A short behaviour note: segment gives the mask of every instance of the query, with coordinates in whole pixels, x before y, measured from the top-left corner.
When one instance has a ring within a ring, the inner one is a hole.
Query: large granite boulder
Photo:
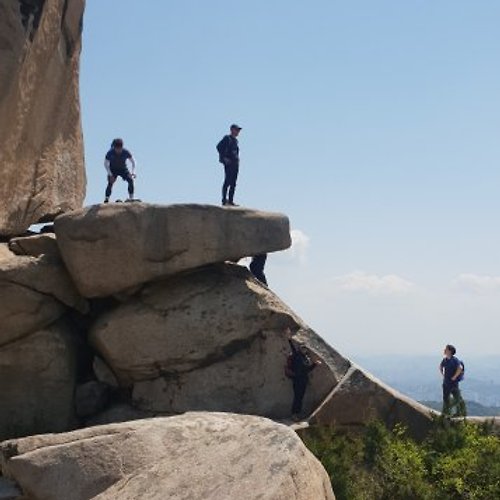
[[[288,218],[284,215],[237,208],[226,208],[204,205],[152,205],[140,203],[95,205],[56,218],[55,229],[62,256],[80,292],[86,297],[108,296],[147,282],[205,265],[288,248],[291,244]]]
[[[81,206],[85,195],[85,178],[79,97],[79,61],[84,0],[1,0],[0,7],[0,161],[3,179],[0,185],[0,235],[17,235],[23,233],[33,222],[51,219],[55,215]]]
[[[275,294],[255,280],[244,267],[224,263],[181,275],[148,285],[126,302],[111,310],[102,314],[90,329],[89,341],[104,358],[123,383],[155,378],[167,372],[174,373],[193,370],[225,359],[238,350],[249,346],[263,331],[282,330],[293,321],[293,313]]]
[[[68,306],[84,313],[87,309],[87,303],[78,293],[62,263],[59,259],[44,254],[38,258],[26,256],[16,256],[11,253],[7,253],[4,249],[0,254],[0,294],[2,298],[0,305],[0,346],[13,341],[50,324],[63,315]]]
[[[0,439],[46,432],[57,432],[69,430],[74,424],[73,397],[76,373],[76,343],[70,328],[64,321],[55,324],[16,341],[0,347]]]
[[[166,413],[194,410],[229,411],[283,418],[289,416],[293,394],[291,381],[285,377],[284,368],[289,347],[284,332],[285,327],[302,328],[310,342],[311,350],[326,363],[313,372],[305,403],[305,411],[311,411],[319,405],[348,369],[349,362],[322,343],[278,297],[254,278],[246,269],[236,265],[222,264],[167,279],[147,286],[127,302],[100,317],[90,330],[89,340],[117,376],[122,386],[133,386],[134,405],[142,410]]]
[[[229,414],[189,413],[178,417],[150,419],[90,428],[65,434],[38,436],[1,443],[0,450],[2,461],[2,473],[13,478],[30,498],[49,500],[86,500],[92,498],[103,500],[130,500],[140,498],[151,500],[219,500],[224,499],[271,500],[292,498],[298,500],[334,500],[329,478],[321,465],[307,449],[294,431],[283,425],[258,417]]]

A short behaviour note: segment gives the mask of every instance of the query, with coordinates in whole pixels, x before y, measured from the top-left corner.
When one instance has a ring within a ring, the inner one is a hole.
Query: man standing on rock
[[[237,138],[242,128],[235,124],[230,125],[230,134],[223,137],[223,138],[217,145],[217,150],[219,154],[219,162],[224,165],[225,173],[225,177],[222,189],[222,205],[237,206],[234,202],[234,197],[237,179],[239,171],[239,147]]]
[[[289,327],[285,331],[291,350],[287,362],[286,371],[286,375],[292,379],[293,385],[294,397],[292,407],[292,418],[296,421],[300,420],[301,416],[303,401],[309,380],[309,374],[313,369],[322,364],[320,360],[312,361],[308,354],[308,349],[304,344],[300,343],[296,345],[294,340],[292,340],[292,333]]]
[[[111,148],[106,155],[104,165],[107,172],[108,183],[105,193],[105,198],[104,203],[108,203],[112,192],[112,187],[117,178],[120,177],[128,183],[128,187],[129,201],[132,201],[134,197],[134,183],[136,163],[131,153],[123,147],[123,140],[119,138],[113,140]],[[130,161],[132,168],[132,172],[129,171],[127,167],[127,161]]]
[[[466,407],[459,388],[459,383],[462,378],[462,374],[464,370],[462,362],[455,357],[456,351],[455,347],[453,345],[447,344],[444,350],[444,357],[439,366],[439,370],[443,377],[443,383],[442,387],[443,391],[443,408],[442,413],[445,415],[450,415],[452,406],[457,406],[456,416],[466,416]],[[450,396],[453,396],[453,405],[450,401]]]

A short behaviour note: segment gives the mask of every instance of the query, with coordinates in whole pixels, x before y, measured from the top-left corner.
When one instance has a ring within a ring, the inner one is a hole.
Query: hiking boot
[[[106,197],[103,203],[109,203],[109,199],[110,198]]]
[[[230,206],[238,207],[239,205],[234,203],[233,201],[230,201],[226,204]]]
[[[228,205],[228,202],[226,200],[222,200],[222,206],[224,206]]]

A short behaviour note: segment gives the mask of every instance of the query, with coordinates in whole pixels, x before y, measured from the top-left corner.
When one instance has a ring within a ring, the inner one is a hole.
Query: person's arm
[[[291,349],[294,354],[297,352],[297,349],[292,340],[292,332],[290,328],[286,328],[285,331],[285,333],[289,343]]]
[[[444,376],[443,361],[441,361],[441,363],[439,365],[438,369],[441,376]]]
[[[321,360],[318,358],[317,358],[313,360],[311,358],[311,364],[309,368],[309,371],[311,371],[318,366],[322,365],[323,364]],[[316,358],[316,355],[315,356]]]
[[[135,171],[136,169],[136,162],[133,156],[134,155],[130,155],[128,159],[132,165],[131,174],[134,178],[136,175]]]
[[[462,372],[462,368],[461,363],[458,363],[457,368],[454,374],[451,378],[452,381],[456,381],[456,380],[460,375]]]
[[[107,172],[107,175],[111,177],[112,177],[112,173],[110,167],[110,160],[107,158],[105,158],[104,162],[104,166]]]
[[[317,360],[314,361],[313,360],[308,368],[309,373],[310,372],[316,368],[318,366],[322,364],[321,361]]]
[[[219,143],[217,146],[217,149],[219,153],[219,161],[224,164],[228,163],[231,161],[228,157],[228,151],[230,143],[230,137],[226,135]]]

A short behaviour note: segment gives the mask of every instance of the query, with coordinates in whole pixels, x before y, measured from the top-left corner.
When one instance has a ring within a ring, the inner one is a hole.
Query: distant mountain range
[[[438,366],[441,360],[439,356],[434,357],[428,356],[419,356],[383,355],[385,356],[361,357],[354,359],[354,361],[380,379],[401,392],[419,401],[441,401],[442,397],[441,388],[441,378],[438,371]],[[462,394],[467,401],[494,408],[500,407],[500,356],[492,356],[464,358],[459,357],[465,363],[465,377],[461,385]]]
[[[467,412],[468,416],[500,416],[500,407],[493,407],[485,406],[475,402],[468,401],[466,402]],[[431,408],[441,411],[442,403],[438,401],[419,401],[423,404]]]

